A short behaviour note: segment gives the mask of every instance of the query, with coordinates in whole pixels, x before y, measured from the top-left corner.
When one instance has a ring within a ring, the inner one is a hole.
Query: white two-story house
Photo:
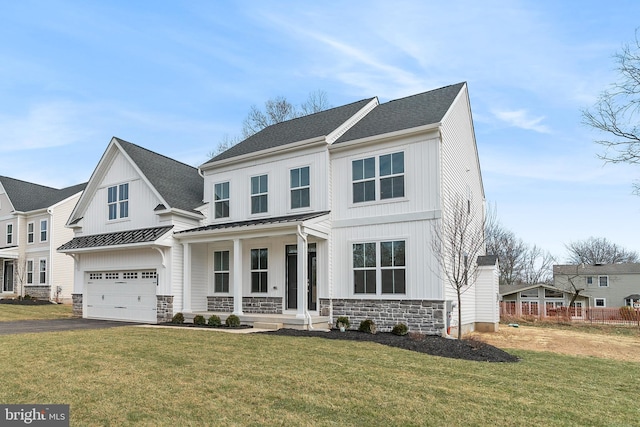
[[[0,275],[2,279],[1,297],[29,296],[40,299],[55,300],[59,302],[70,302],[73,285],[73,261],[55,250],[61,244],[69,240],[74,234],[65,227],[66,220],[85,187],[85,183],[61,189],[56,189],[0,175]]]
[[[498,289],[495,258],[481,258],[478,282],[463,295],[463,318],[458,320],[450,302],[456,299],[432,250],[433,232],[450,208],[453,199],[463,198],[470,209],[484,216],[484,194],[466,83],[462,83],[381,104],[372,98],[269,126],[200,166],[200,188],[181,210],[156,190],[166,180],[188,192],[193,183],[164,174],[151,178],[128,153],[134,146],[114,139],[106,155],[117,146],[116,161],[103,158],[68,223],[76,229],[76,237],[60,249],[76,258],[76,309],[82,316],[125,320],[164,321],[176,312],[241,316],[243,323],[270,322],[301,328],[324,327],[339,316],[348,316],[353,324],[370,317],[384,331],[403,321],[411,330],[434,334],[445,333],[449,311],[463,329],[495,329],[498,321]],[[127,218],[111,217],[111,203],[120,204],[120,185],[129,183]],[[148,239],[119,239],[146,230],[156,230]],[[156,279],[143,287],[139,279],[144,272],[154,272]],[[143,161],[151,163],[162,156],[148,152]],[[199,177],[196,169],[188,173]]]

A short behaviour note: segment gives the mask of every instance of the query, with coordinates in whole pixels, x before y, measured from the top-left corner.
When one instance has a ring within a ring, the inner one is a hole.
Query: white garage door
[[[86,272],[84,295],[86,301],[85,310],[85,317],[90,318],[155,323],[157,322],[157,302],[156,295],[157,273],[153,270]]]

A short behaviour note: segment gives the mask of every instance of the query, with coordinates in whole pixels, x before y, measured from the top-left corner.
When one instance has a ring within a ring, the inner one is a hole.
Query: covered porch
[[[330,230],[328,212],[297,215],[216,224],[175,233],[174,237],[179,240],[183,248],[183,285],[181,303],[174,302],[174,312],[182,311],[187,321],[197,314],[208,317],[215,313],[224,321],[229,314],[236,314],[244,324],[275,329],[282,327],[301,329],[321,328],[326,330],[329,320],[328,313],[321,313],[319,301],[321,295],[328,295],[328,242]]]
[[[0,294],[11,295],[15,294],[19,292],[16,285],[16,275],[21,272],[16,272],[16,267],[21,267],[16,264],[19,256],[17,247],[8,247],[6,248],[0,249],[0,275],[2,282],[0,289]]]

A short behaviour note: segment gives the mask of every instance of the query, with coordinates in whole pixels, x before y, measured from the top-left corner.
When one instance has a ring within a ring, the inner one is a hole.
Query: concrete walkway
[[[52,332],[72,330],[93,329],[99,329],[126,326],[139,325],[135,323],[77,318],[76,318],[71,318],[67,319],[41,320],[30,320],[6,322],[0,322],[0,335]]]

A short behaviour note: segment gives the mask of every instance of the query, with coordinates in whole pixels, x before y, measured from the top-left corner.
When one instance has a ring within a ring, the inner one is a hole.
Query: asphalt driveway
[[[135,323],[77,318],[71,318],[69,319],[41,320],[29,320],[10,322],[0,322],[0,335],[49,332],[86,329],[99,329],[126,326],[138,325]]]

